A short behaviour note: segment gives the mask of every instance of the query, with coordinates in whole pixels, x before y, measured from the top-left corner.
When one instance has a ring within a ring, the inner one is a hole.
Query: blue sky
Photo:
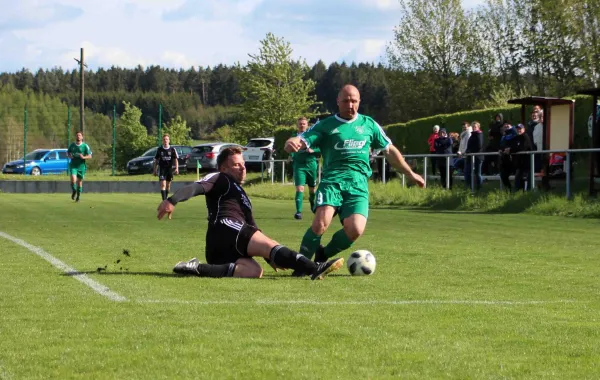
[[[79,57],[79,48],[84,47],[89,68],[117,66],[126,67],[157,65],[169,67],[213,66],[220,63],[231,65],[237,62],[246,63],[249,54],[257,53],[260,39],[270,32],[290,42],[296,58],[302,58],[312,65],[321,58],[326,64],[336,61],[379,62],[384,54],[386,44],[393,39],[393,28],[398,23],[400,8],[396,0],[143,0],[0,0],[0,71],[17,71],[24,67],[32,71],[42,68],[61,67],[65,69],[75,68],[77,64],[72,58]],[[471,9],[485,0],[462,0],[464,6]]]

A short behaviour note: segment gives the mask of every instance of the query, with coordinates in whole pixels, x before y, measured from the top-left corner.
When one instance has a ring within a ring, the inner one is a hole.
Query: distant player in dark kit
[[[76,132],[76,141],[70,144],[67,151],[67,154],[70,159],[69,166],[69,171],[72,189],[71,199],[79,203],[82,190],[83,179],[84,179],[87,167],[86,160],[91,159],[92,155],[91,148],[83,140],[83,136],[82,132]]]
[[[157,211],[159,221],[167,214],[171,214],[178,203],[199,195],[205,195],[209,216],[208,228],[206,234],[206,264],[200,263],[196,258],[176,264],[173,271],[180,274],[196,275],[202,277],[234,277],[261,278],[263,273],[262,267],[252,258],[261,256],[274,268],[294,269],[311,275],[314,280],[340,268],[343,264],[343,258],[317,263],[269,238],[258,229],[252,213],[252,205],[242,186],[247,174],[241,148],[225,148],[216,159],[219,172],[209,174],[201,180],[181,189],[160,204]]]
[[[165,134],[162,139],[163,145],[158,148],[154,160],[154,176],[158,175],[161,189],[161,195],[163,200],[167,199],[173,177],[173,166],[175,166],[175,174],[179,174],[178,163],[178,155],[176,149],[170,146],[170,138],[168,134]]]
[[[309,200],[312,210],[314,206],[315,193],[315,189],[317,181],[318,167],[318,160],[317,155],[320,151],[319,148],[307,149],[291,153],[290,157],[293,162],[294,183],[296,187],[295,202],[296,208],[295,219],[302,219],[303,198],[304,190],[304,185],[307,185],[309,189]],[[308,128],[308,120],[304,117],[297,119],[297,137],[303,134]]]

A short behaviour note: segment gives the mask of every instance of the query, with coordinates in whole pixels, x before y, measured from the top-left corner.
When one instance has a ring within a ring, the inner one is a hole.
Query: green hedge
[[[433,125],[438,125],[442,128],[446,128],[449,132],[461,132],[463,121],[479,121],[486,140],[488,128],[497,113],[502,113],[504,118],[509,120],[514,124],[520,123],[520,105],[497,108],[459,112],[451,114],[442,114],[420,119],[413,120],[405,123],[397,123],[384,126],[386,132],[396,146],[405,154],[417,154],[428,153],[427,139],[432,132]],[[590,139],[588,133],[587,124],[588,118],[592,111],[592,96],[576,95],[565,98],[575,100],[574,149],[590,148]],[[286,140],[295,134],[295,127],[279,127],[275,132],[275,145],[278,159],[287,158],[288,154],[283,149]],[[531,106],[526,108],[526,118],[528,118],[532,110]]]

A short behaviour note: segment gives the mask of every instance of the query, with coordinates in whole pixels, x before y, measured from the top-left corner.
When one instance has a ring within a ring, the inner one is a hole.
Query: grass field
[[[598,254],[600,221],[517,214],[501,215],[455,212],[409,211],[392,208],[372,210],[366,234],[354,247],[372,250],[379,263],[373,277],[351,277],[343,270],[320,281],[291,278],[288,272],[275,273],[266,267],[263,280],[181,278],[170,274],[173,264],[196,255],[203,260],[206,208],[201,197],[179,205],[171,221],[156,221],[157,195],[84,194],[81,204],[71,203],[68,194],[38,195],[0,194],[0,379],[48,378],[69,379],[279,378],[330,379],[400,378],[405,379],[596,378],[600,372],[600,258]],[[293,204],[289,201],[253,198],[258,226],[281,242],[297,249],[310,220],[293,221]],[[68,274],[43,259],[55,258],[77,272]],[[324,241],[340,226],[336,220]]]

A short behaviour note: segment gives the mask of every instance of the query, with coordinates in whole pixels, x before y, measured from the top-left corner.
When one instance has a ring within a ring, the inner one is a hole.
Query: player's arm
[[[160,203],[157,209],[158,213],[157,217],[160,221],[165,215],[172,213],[177,203],[185,201],[193,197],[200,195],[206,194],[208,190],[204,184],[196,182],[180,189],[170,197]]]
[[[285,146],[284,148],[286,152],[291,153],[298,152],[299,150],[306,149],[306,143],[299,137],[292,137],[286,141]]]
[[[175,163],[175,173],[178,174],[179,174],[178,158],[179,158],[176,149],[172,149],[174,150],[174,157],[173,159]]]
[[[386,158],[393,167],[399,170],[419,186],[422,187],[424,186],[424,182],[423,178],[412,170],[398,149],[394,145],[390,144],[383,150]]]
[[[88,146],[86,149],[86,153],[85,155],[81,155],[80,158],[85,160],[90,159],[91,159],[92,155],[92,153]]]
[[[315,125],[305,132],[300,136],[291,138],[287,140],[284,148],[286,152],[290,153],[305,149],[310,148],[314,149],[313,145],[317,145],[323,134],[322,129],[322,124],[316,123]]]

